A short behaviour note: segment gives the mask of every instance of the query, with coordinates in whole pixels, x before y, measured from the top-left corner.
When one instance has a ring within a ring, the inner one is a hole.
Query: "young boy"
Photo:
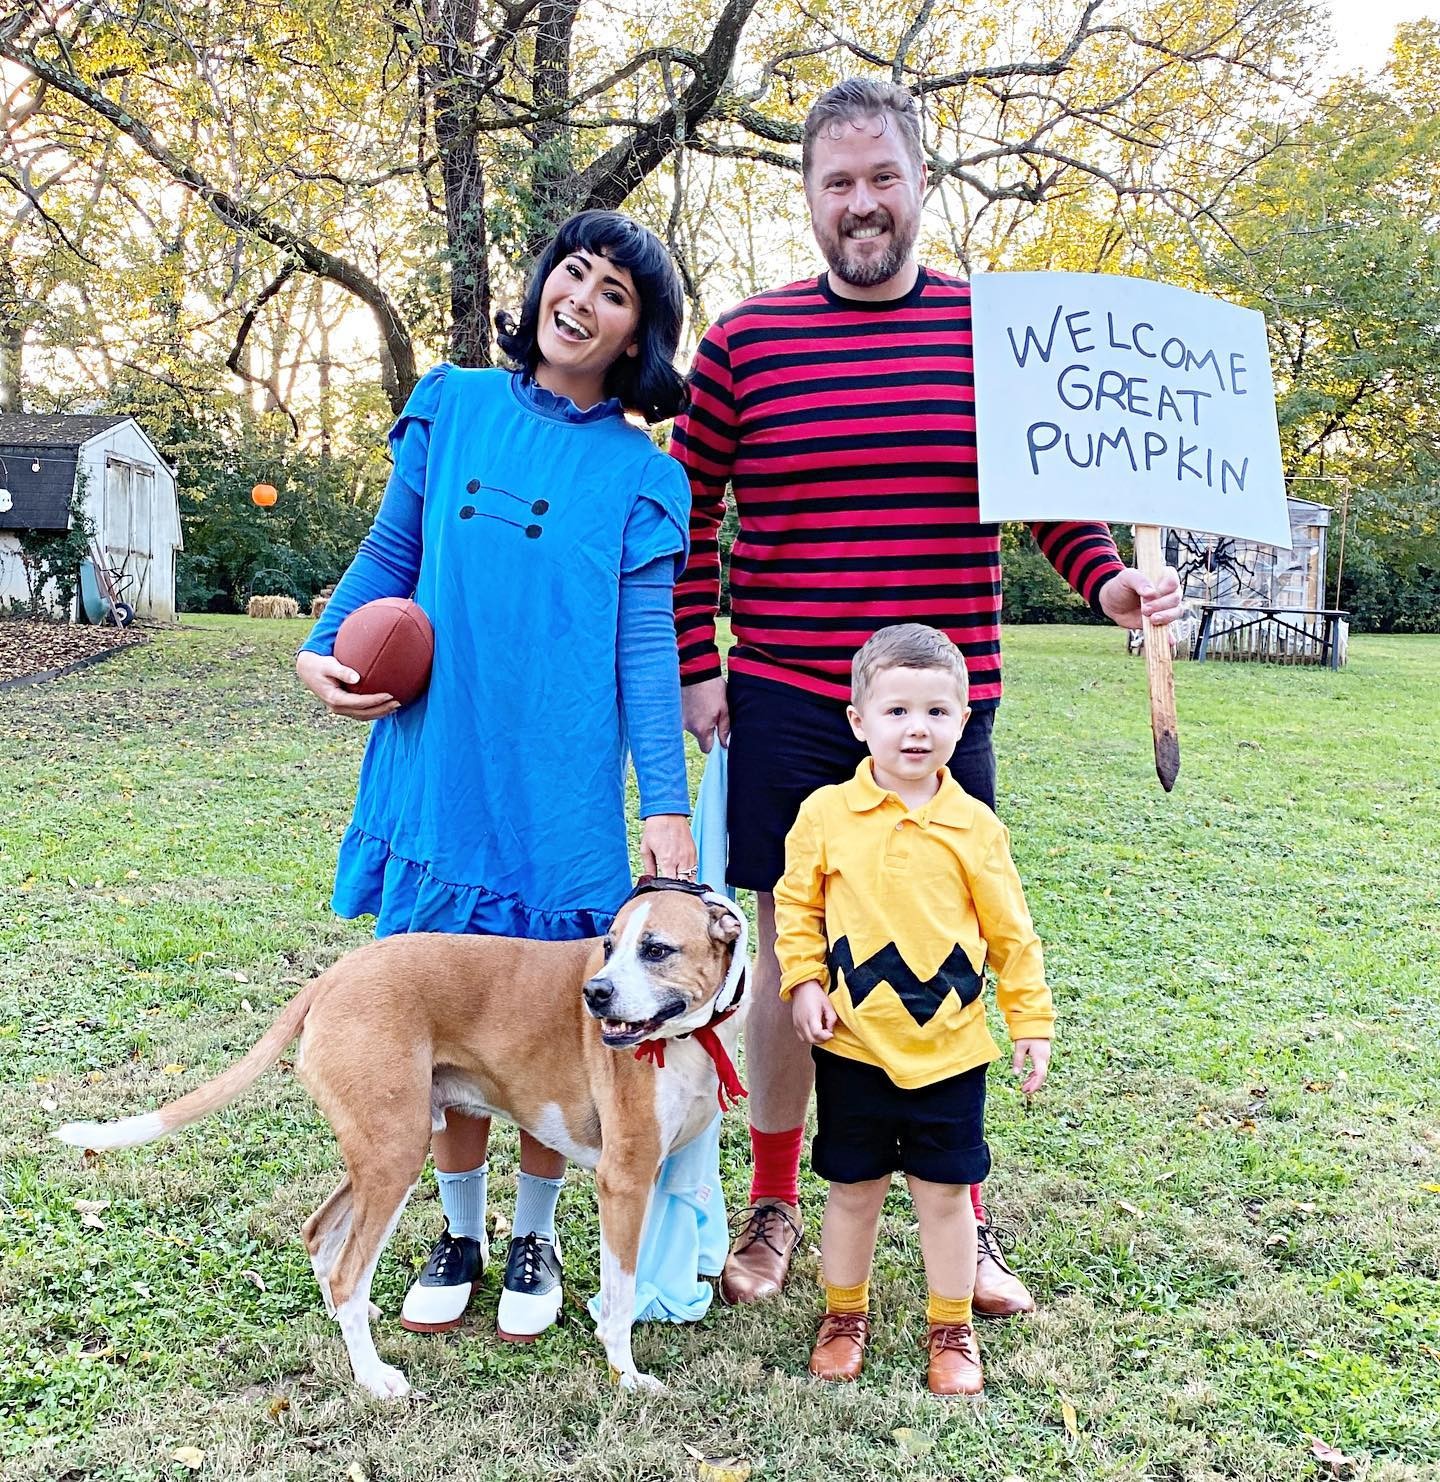
[[[877,631],[853,660],[850,724],[871,755],[844,784],[822,788],[807,798],[786,841],[786,874],[774,891],[782,997],[790,998],[795,1032],[814,1049],[818,1122],[811,1166],[830,1183],[821,1241],[826,1310],[810,1362],[810,1373],[828,1381],[858,1378],[868,1333],[868,1281],[881,1208],[895,1170],[904,1171],[916,1209],[928,1289],[928,1385],[936,1395],[979,1394],[984,1385],[971,1308],[976,1266],[976,1232],[969,1185],[984,1180],[991,1164],[983,1130],[986,1066],[1000,1054],[987,1028],[981,988],[988,960],[1014,1047],[1013,1066],[1028,1094],[1045,1082],[1054,1016],[1040,949],[1008,847],[1008,833],[988,808],[965,794],[945,769],[969,715],[966,662],[948,636],[921,624],[904,624]]]

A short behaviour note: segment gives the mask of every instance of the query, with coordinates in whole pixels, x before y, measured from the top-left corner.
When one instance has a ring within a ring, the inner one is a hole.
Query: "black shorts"
[[[767,679],[736,673],[726,684],[730,720],[728,817],[729,849],[727,880],[732,886],[770,892],[784,872],[784,841],[804,800],[818,788],[848,780],[868,752],[849,727],[845,704]],[[973,711],[948,766],[963,791],[994,808],[995,764],[992,740],[994,706]]]
[[[916,1090],[897,1087],[881,1068],[815,1047],[812,1052],[816,1067],[817,1133],[812,1143],[811,1165],[816,1174],[830,1182],[855,1183],[886,1177],[897,1170],[936,1184],[962,1185],[984,1183],[992,1162],[983,1132],[987,1064]]]

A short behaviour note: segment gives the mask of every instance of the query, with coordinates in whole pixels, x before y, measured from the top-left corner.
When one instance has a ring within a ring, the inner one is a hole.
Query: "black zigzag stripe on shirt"
[[[841,937],[830,948],[828,960],[832,983],[838,983],[841,971],[853,1004],[857,1007],[883,982],[888,982],[918,1025],[923,1027],[933,1018],[947,996],[953,992],[963,1007],[981,995],[984,977],[973,969],[963,948],[957,944],[931,979],[921,980],[906,962],[893,941],[859,964],[855,964],[848,937]]]

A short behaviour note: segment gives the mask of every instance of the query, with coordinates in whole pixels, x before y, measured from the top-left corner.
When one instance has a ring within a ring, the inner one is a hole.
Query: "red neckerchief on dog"
[[[732,1004],[707,1024],[692,1031],[694,1038],[714,1064],[718,1079],[717,1099],[721,1112],[728,1110],[748,1094],[728,1053],[715,1031],[735,1012],[736,1005]],[[714,894],[710,887],[690,881],[645,875],[640,877],[629,898],[660,890],[676,890],[704,898]],[[665,1038],[654,1038],[638,1045],[634,1054],[637,1060],[649,1060],[659,1068],[665,1068]],[[736,1001],[743,992],[743,977]]]

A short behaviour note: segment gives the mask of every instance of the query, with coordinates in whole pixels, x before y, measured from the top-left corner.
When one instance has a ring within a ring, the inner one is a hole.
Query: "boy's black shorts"
[[[784,873],[784,842],[804,800],[820,787],[849,780],[868,750],[851,732],[844,703],[753,675],[733,674],[726,683],[731,729],[728,763],[728,884],[769,893]],[[995,709],[974,709],[948,766],[962,790],[993,808],[995,796],[995,762],[991,738]]]
[[[931,1085],[910,1090],[897,1087],[881,1068],[815,1047],[811,1048],[815,1063],[818,1130],[811,1147],[811,1165],[815,1172],[829,1182],[854,1183],[886,1177],[898,1170],[934,1184],[982,1184],[991,1170],[991,1156],[983,1134],[987,1064]]]

